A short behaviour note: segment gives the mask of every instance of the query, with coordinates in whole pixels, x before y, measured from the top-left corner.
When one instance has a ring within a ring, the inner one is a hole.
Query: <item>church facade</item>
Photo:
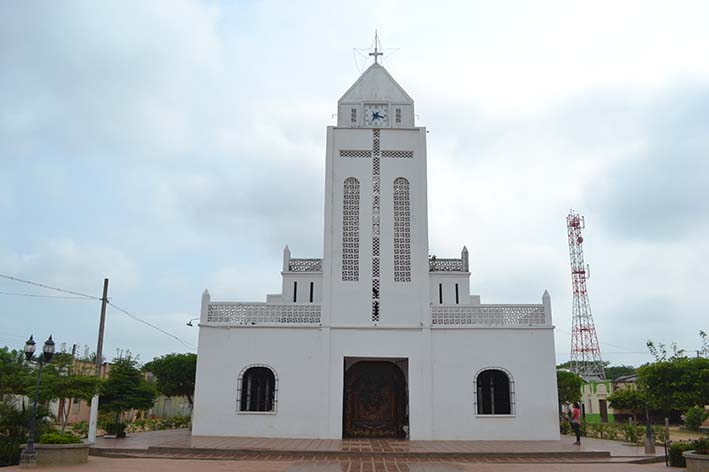
[[[468,251],[464,246],[459,258],[429,258],[428,229],[426,129],[415,125],[414,102],[383,67],[375,61],[338,102],[337,126],[327,128],[324,234],[323,258],[293,258],[287,245],[283,254],[281,293],[268,295],[265,303],[212,301],[206,289],[202,297],[193,426],[193,435],[224,436],[327,438],[391,438],[433,440],[547,440],[559,438],[554,344],[550,296],[545,292],[539,304],[483,304],[479,295],[471,295]]]

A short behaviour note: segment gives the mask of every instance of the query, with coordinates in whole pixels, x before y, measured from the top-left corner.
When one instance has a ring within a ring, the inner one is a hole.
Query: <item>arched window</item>
[[[243,369],[239,376],[237,391],[237,402],[239,411],[248,412],[275,412],[277,399],[277,379],[274,372],[270,367],[263,365],[253,365]]]
[[[394,213],[394,282],[411,282],[410,229],[410,207],[409,184],[408,180],[400,177],[394,180],[393,189]]]
[[[359,281],[359,217],[360,185],[358,179],[351,177],[344,180],[343,209],[342,267],[342,281]]]
[[[510,374],[505,370],[501,368],[492,368],[479,371],[475,378],[475,400],[478,415],[509,415],[514,414],[514,383]]]

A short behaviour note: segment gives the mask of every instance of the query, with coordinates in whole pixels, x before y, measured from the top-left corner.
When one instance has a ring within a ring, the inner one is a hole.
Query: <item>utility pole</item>
[[[105,277],[103,287],[103,294],[101,300],[100,322],[96,355],[96,376],[101,377],[102,355],[105,321],[106,307],[108,300],[108,289],[109,279]],[[96,436],[98,409],[99,396],[95,395],[91,400],[90,415],[88,438],[88,443],[95,443]]]

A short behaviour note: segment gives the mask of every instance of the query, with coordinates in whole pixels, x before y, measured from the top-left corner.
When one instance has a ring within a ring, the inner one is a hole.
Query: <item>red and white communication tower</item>
[[[585,229],[585,222],[583,217],[572,210],[567,217],[567,223],[573,294],[573,307],[572,314],[573,318],[571,338],[571,370],[586,380],[605,380],[605,374],[601,356],[600,348],[594,324],[587,290],[586,281],[590,276],[589,267],[584,263],[582,229]]]

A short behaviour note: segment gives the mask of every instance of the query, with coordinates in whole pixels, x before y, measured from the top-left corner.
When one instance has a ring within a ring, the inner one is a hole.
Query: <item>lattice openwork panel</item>
[[[381,153],[383,158],[413,158],[413,151],[405,151],[391,150],[389,151],[382,151]]]
[[[350,177],[344,181],[343,210],[342,268],[342,281],[359,281],[359,221],[360,183],[356,178]]]
[[[296,259],[294,258],[289,260],[289,271],[294,272],[315,272],[322,271],[322,259],[318,258]]]
[[[411,261],[410,220],[410,202],[409,181],[404,178],[398,178],[394,180],[393,190],[394,212],[394,282],[411,282]]]
[[[303,305],[291,304],[239,303],[212,303],[208,305],[207,322],[237,324],[241,325],[268,324],[319,324],[321,320],[321,306],[312,304]]]
[[[455,272],[465,272],[464,267],[463,260],[454,258],[430,258],[429,261],[429,270],[432,271]]]
[[[464,326],[472,325],[487,326],[528,326],[545,324],[545,314],[543,305],[477,305],[473,306],[451,305],[433,305],[432,310],[432,325]]]
[[[342,157],[353,158],[371,158],[372,155],[371,151],[355,150],[340,150],[339,154],[341,158]]]
[[[372,308],[371,319],[374,323],[380,321],[380,236],[381,232],[380,221],[381,171],[380,160],[381,156],[380,149],[380,129],[373,129],[372,156],[372,245],[373,249],[372,258]]]

